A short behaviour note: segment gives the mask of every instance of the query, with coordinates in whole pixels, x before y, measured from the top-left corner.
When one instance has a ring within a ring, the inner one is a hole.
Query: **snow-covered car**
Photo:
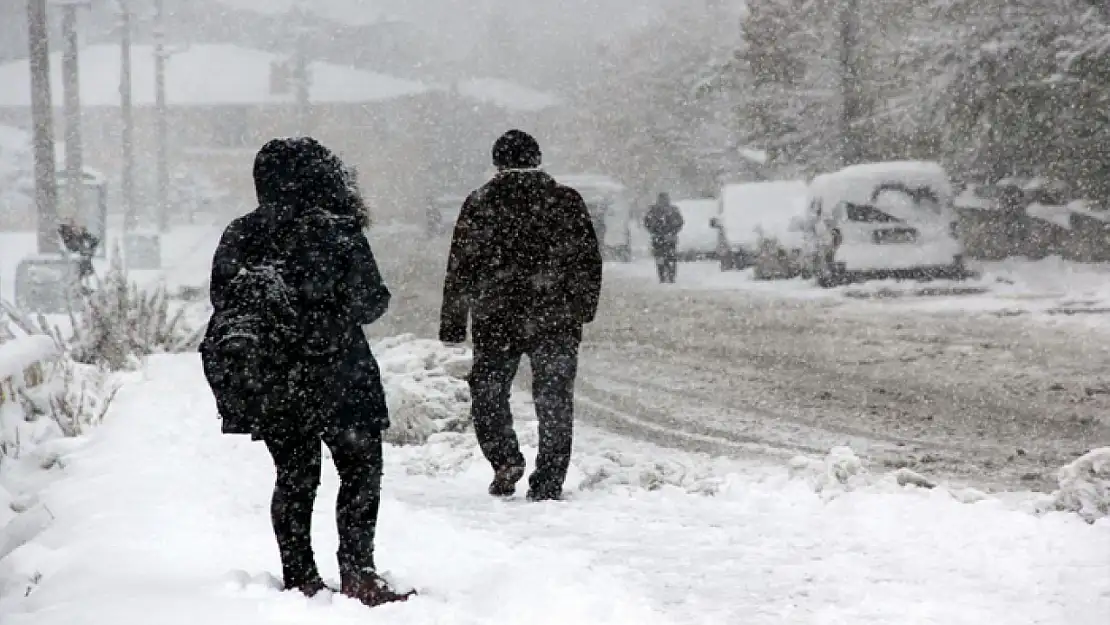
[[[870,278],[961,278],[965,276],[962,244],[958,237],[958,219],[953,207],[953,190],[944,168],[935,162],[900,161],[853,165],[839,171],[815,177],[809,187],[806,253],[820,284],[826,286]]]
[[[559,183],[576,189],[582,196],[588,206],[596,233],[602,248],[603,257],[607,260],[626,262],[631,261],[631,204],[628,192],[624,185],[608,176],[600,174],[554,174],[553,176]]]
[[[687,199],[676,201],[675,204],[683,217],[684,225],[679,235],[678,242],[678,249],[679,257],[683,260],[696,260],[713,259],[717,257],[718,237],[718,231],[711,226],[711,221],[719,212],[719,200],[711,199]]]
[[[805,214],[807,187],[805,182],[798,180],[785,180],[726,185],[722,190],[717,215],[710,220],[710,224],[717,232],[717,256],[722,271],[743,269],[751,266],[770,240],[790,254],[803,249],[802,232],[792,225]]]

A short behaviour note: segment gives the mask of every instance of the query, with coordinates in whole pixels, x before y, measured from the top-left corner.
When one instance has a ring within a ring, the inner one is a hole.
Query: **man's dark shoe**
[[[526,469],[522,466],[510,465],[495,470],[494,477],[489,487],[488,491],[490,495],[498,497],[507,497],[511,496],[515,493],[516,485],[523,477]]]
[[[369,607],[373,607],[396,602],[404,602],[417,594],[415,590],[399,593],[390,587],[386,581],[374,572],[364,572],[356,576],[348,576],[343,579],[341,589],[342,594],[358,601]]]

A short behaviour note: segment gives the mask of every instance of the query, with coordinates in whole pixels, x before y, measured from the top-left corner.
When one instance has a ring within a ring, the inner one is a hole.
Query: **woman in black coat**
[[[280,354],[269,362],[279,362],[278,386],[284,381],[284,400],[272,402],[233,402],[216,394],[225,433],[248,434],[264,441],[274,461],[277,477],[270,511],[282,561],[284,585],[312,595],[326,588],[317,570],[310,541],[312,510],[321,471],[321,440],[330,447],[340,480],[337,509],[341,592],[372,606],[408,597],[392,591],[375,572],[374,537],[379,505],[382,469],[382,433],[390,424],[378,366],[361,327],[382,317],[391,299],[362,228],[367,224],[362,201],[340,159],[312,138],[270,140],[258,153],[253,169],[259,207],[228,225],[214,256],[210,290],[214,319],[229,309],[251,303],[236,301],[232,283],[244,268],[264,264],[276,270],[291,296],[296,339],[280,345]],[[223,409],[232,405],[244,406],[241,410]]]

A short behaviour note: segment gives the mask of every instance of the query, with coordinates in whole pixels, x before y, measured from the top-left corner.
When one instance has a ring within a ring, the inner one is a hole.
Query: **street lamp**
[[[306,135],[310,133],[310,90],[311,76],[309,71],[306,48],[308,35],[314,30],[308,25],[309,4],[307,0],[297,0],[290,9],[290,15],[294,20],[294,38],[295,42],[293,75],[297,113],[298,133]]]

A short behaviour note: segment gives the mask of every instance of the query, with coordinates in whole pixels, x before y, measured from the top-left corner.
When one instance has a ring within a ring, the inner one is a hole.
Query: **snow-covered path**
[[[975,623],[1096,625],[1110,612],[1110,524],[1087,525],[1069,514],[1035,517],[992,500],[963,505],[942,492],[861,490],[825,500],[800,480],[789,481],[779,471],[732,475],[716,497],[618,487],[575,492],[571,501],[538,505],[490,500],[483,492],[489,471],[476,460],[452,475],[413,475],[405,471],[426,449],[389,449],[379,540],[379,562],[399,583],[418,587],[424,594],[408,604],[368,610],[344,598],[310,600],[274,590],[265,575],[279,570],[268,522],[268,498],[273,471],[262,446],[220,434],[196,356],[153,357],[141,378],[122,389],[106,422],[88,444],[65,459],[63,474],[41,496],[57,519],[45,533],[1,562],[0,620],[7,625],[298,623],[500,623],[504,624],[709,623]],[[315,521],[317,554],[326,577],[334,578],[334,474],[326,473]],[[19,578],[36,580],[29,593],[13,593],[11,586]],[[591,454],[589,436],[575,453]]]

